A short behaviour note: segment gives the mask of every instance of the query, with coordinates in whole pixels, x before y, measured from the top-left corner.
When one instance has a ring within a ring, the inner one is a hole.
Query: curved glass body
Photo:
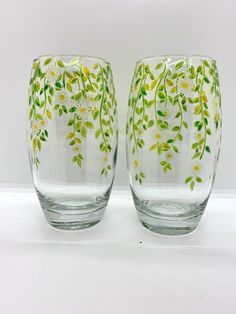
[[[180,56],[147,58],[137,62],[130,90],[126,131],[127,137],[127,162],[130,175],[130,183],[134,201],[140,219],[143,225],[154,232],[173,235],[188,233],[195,229],[206,206],[214,181],[217,162],[219,157],[221,136],[221,103],[218,73],[215,61],[208,57],[194,56],[190,57]]]
[[[65,229],[78,229],[92,226],[101,220],[109,198],[114,177],[117,152],[118,129],[117,120],[117,109],[112,74],[110,64],[101,59],[79,56],[44,56],[34,60],[29,88],[28,125],[28,140],[30,163],[34,182],[41,206],[48,221],[54,227]]]

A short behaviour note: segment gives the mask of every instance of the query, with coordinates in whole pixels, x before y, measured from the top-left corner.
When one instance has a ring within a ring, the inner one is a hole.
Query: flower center
[[[138,164],[138,160],[134,160],[134,166],[137,167],[138,167],[139,163]]]
[[[183,89],[187,89],[189,86],[188,82],[183,82],[181,85],[181,86]]]
[[[196,139],[199,140],[201,139],[201,134],[199,133],[196,134]]]
[[[81,107],[80,110],[81,113],[85,113],[87,110],[85,107]]]
[[[193,170],[194,168],[194,171],[198,172],[200,170],[200,166],[198,165],[194,165]]]
[[[55,77],[56,74],[55,71],[51,71],[50,74],[51,77]]]
[[[159,133],[158,132],[155,136],[157,140],[160,140],[161,138],[161,134]]]
[[[62,94],[61,93],[59,97],[61,101],[64,101],[65,100],[65,96]]]

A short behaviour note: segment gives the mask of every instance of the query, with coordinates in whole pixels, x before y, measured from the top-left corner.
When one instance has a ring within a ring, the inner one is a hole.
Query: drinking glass
[[[30,163],[35,187],[42,209],[49,224],[59,229],[83,229],[94,225],[101,220],[108,202],[114,178],[117,152],[118,127],[117,118],[117,107],[110,63],[102,59],[84,56],[52,55],[50,56],[41,56],[34,60],[29,87],[28,124],[28,143]]]
[[[201,56],[165,56],[145,58],[137,62],[130,90],[126,130],[127,140],[127,162],[130,175],[130,184],[135,206],[142,224],[147,228],[157,233],[169,235],[178,235],[188,233],[194,230],[198,225],[205,208],[213,186],[220,149],[222,120],[221,119],[221,103],[218,73],[215,60],[209,57]]]

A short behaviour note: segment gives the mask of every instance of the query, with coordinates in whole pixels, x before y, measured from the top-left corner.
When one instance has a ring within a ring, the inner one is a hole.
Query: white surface
[[[184,53],[189,54],[205,54],[215,57],[218,63],[221,82],[223,111],[223,137],[221,155],[216,184],[217,188],[236,188],[235,145],[231,145],[235,135],[235,124],[236,108],[235,104],[236,42],[234,36],[236,29],[236,0],[230,0],[81,0],[9,0],[5,1],[0,0],[0,35],[1,47],[0,51],[1,69],[0,84],[1,90],[0,141],[1,145],[0,164],[0,182],[22,182],[26,183],[31,181],[28,160],[25,136],[25,109],[27,102],[27,91],[32,59],[41,54],[60,53],[80,53],[103,57],[111,61],[113,69],[119,109],[120,127],[120,139],[118,165],[116,180],[117,185],[127,185],[128,179],[126,174],[124,135],[128,92],[135,63],[139,58],[152,55]]]
[[[121,314],[125,313],[196,314],[203,313],[209,314],[236,313],[235,297],[236,287],[236,194],[221,194],[211,197],[204,216],[197,231],[190,236],[178,238],[161,237],[144,230],[138,222],[129,192],[113,192],[103,223],[96,228],[81,232],[59,232],[49,228],[44,219],[35,194],[27,190],[0,191],[1,204],[0,215],[0,310],[2,314],[54,314],[83,314]]]

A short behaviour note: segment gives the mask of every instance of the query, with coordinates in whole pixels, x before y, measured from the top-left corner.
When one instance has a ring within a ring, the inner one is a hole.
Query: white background
[[[103,57],[111,62],[115,81],[119,111],[120,134],[119,153],[116,181],[117,185],[126,185],[128,181],[126,171],[124,134],[128,92],[135,63],[141,57],[152,55],[184,53],[189,54],[203,54],[212,56],[217,59],[221,82],[223,113],[223,137],[221,155],[216,183],[216,188],[236,188],[236,173],[235,158],[236,104],[235,100],[236,78],[236,42],[235,38],[236,26],[236,0],[217,1],[217,0],[105,0],[98,1],[93,0],[68,0],[64,1],[40,0],[35,1],[25,0],[0,0],[0,67],[1,71],[0,80],[0,142],[1,146],[0,163],[0,182],[19,183],[30,183],[31,179],[28,161],[25,128],[26,123],[25,112],[27,101],[27,91],[32,59],[42,54],[76,53]]]

